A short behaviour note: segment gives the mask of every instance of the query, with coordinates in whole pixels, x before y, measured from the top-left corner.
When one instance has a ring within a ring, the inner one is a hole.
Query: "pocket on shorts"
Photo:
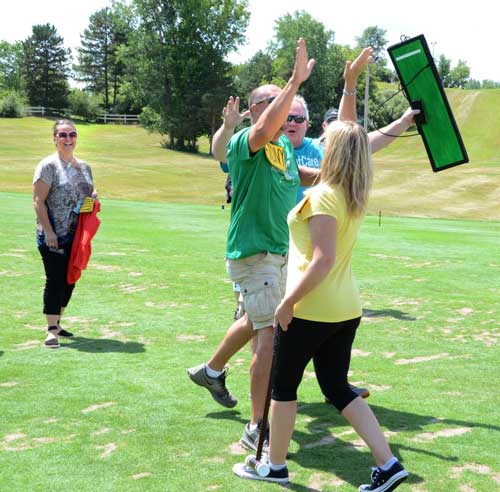
[[[254,328],[260,328],[272,325],[274,318],[274,314],[277,307],[281,301],[281,289],[274,279],[270,279],[263,278],[258,281],[254,282],[250,285],[240,285],[244,303],[244,308],[250,319],[254,324]]]

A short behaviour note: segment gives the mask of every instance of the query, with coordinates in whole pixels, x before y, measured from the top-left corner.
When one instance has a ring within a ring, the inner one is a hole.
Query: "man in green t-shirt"
[[[227,133],[223,124],[214,137],[213,149],[218,146],[228,150],[221,160],[227,162],[233,186],[231,220],[228,232],[226,253],[228,273],[232,281],[237,283],[241,290],[247,315],[233,323],[215,354],[207,363],[188,369],[189,377],[197,384],[208,389],[216,401],[231,409],[237,402],[225,386],[226,370],[223,365],[238,350],[255,335],[250,374],[250,388],[252,403],[252,414],[250,423],[246,425],[241,444],[252,450],[256,449],[259,431],[258,424],[262,417],[272,358],[274,312],[284,293],[286,281],[286,264],[288,248],[288,237],[287,214],[294,205],[299,183],[311,185],[317,174],[317,170],[298,168],[292,144],[282,133],[282,127],[287,118],[291,103],[301,84],[309,77],[315,62],[308,59],[305,40],[298,39],[295,64],[292,75],[283,90],[274,85],[265,85],[253,90],[249,97],[249,112],[252,125],[235,134]]]

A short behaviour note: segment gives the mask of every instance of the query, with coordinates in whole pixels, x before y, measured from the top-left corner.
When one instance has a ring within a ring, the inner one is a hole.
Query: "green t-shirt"
[[[263,252],[283,255],[288,252],[289,236],[287,222],[287,215],[294,205],[300,181],[298,169],[292,144],[286,136],[281,136],[278,143],[270,143],[251,156],[248,139],[250,128],[245,128],[233,136],[228,144],[227,161],[233,188],[231,220],[228,232],[226,257],[230,259],[239,259]]]

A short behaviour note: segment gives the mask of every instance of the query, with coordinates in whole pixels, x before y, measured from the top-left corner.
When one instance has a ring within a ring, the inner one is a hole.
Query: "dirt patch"
[[[118,447],[115,443],[107,443],[107,444],[100,446],[96,446],[96,449],[103,449],[103,451],[99,456],[102,458],[106,458],[110,456]]]
[[[21,433],[17,433],[15,434],[11,434],[4,436],[3,441],[7,443],[13,442],[13,441],[21,439],[28,437],[26,434]]]
[[[0,278],[1,276],[10,277],[15,277],[24,275],[25,274],[18,272],[14,271],[10,271],[4,270],[6,271],[0,271]]]
[[[247,454],[247,451],[243,448],[239,442],[238,442],[230,444],[228,449],[230,454],[239,456]]]
[[[403,365],[419,363],[425,362],[429,362],[435,360],[437,360],[449,357],[449,353],[441,353],[443,354],[438,354],[430,356],[422,356],[411,359],[399,359],[395,361],[396,366],[397,365]]]
[[[434,432],[430,432],[419,434],[412,439],[413,441],[418,442],[429,442],[442,437],[453,437],[465,434],[471,431],[471,428],[464,427],[460,428],[455,428],[445,429],[438,431]]]
[[[371,355],[371,352],[366,352],[362,350],[358,349],[354,349],[351,351],[351,355],[355,357],[366,357]]]
[[[327,475],[322,473],[313,473],[310,478],[307,487],[315,490],[322,491],[326,487],[339,487],[347,483],[343,480],[330,474]]]
[[[144,272],[129,272],[129,274],[128,275],[133,277],[137,277],[145,275],[142,273]]]
[[[17,385],[18,383],[14,381],[8,381],[6,382],[0,383],[0,387],[13,387]]]
[[[121,270],[121,268],[117,266],[100,264],[95,264],[95,263],[91,265],[91,269],[93,269],[110,273]]]
[[[206,341],[206,336],[204,335],[195,335],[181,334],[176,337],[176,340],[182,342],[192,342],[190,341],[202,342]]]
[[[124,294],[130,294],[138,292],[144,291],[148,288],[143,286],[138,286],[130,284],[120,284],[118,287],[119,291]]]
[[[134,480],[138,480],[144,478],[146,478],[152,476],[152,473],[148,472],[141,472],[143,473],[139,473],[132,475],[132,477]]]
[[[101,409],[110,407],[111,406],[116,404],[116,402],[106,402],[104,403],[91,405],[91,406],[81,410],[81,413],[85,414],[93,412]]]
[[[464,316],[466,316],[474,312],[475,311],[471,308],[470,308],[465,307],[457,311],[460,314]]]
[[[15,345],[15,349],[18,350],[25,350],[35,348],[41,345],[41,342],[37,340],[32,340],[19,344]]]
[[[99,430],[92,433],[91,432],[91,436],[97,436],[105,434],[110,432],[112,430],[108,428],[103,428]]]
[[[218,463],[220,464],[225,462],[225,459],[219,456],[214,456],[216,457],[209,458],[205,460],[204,461],[208,463]]]

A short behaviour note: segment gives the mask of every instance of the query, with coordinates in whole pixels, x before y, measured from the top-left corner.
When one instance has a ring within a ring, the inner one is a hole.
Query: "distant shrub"
[[[24,116],[24,107],[26,103],[25,98],[15,90],[4,92],[3,96],[0,96],[0,117],[17,118]]]
[[[100,98],[97,96],[93,96],[82,90],[78,89],[73,89],[70,94],[68,100],[71,113],[88,121],[95,121],[102,111]]]
[[[139,120],[141,125],[150,132],[160,131],[161,127],[161,118],[160,114],[154,111],[151,107],[147,106],[142,109],[142,111],[139,116]]]

